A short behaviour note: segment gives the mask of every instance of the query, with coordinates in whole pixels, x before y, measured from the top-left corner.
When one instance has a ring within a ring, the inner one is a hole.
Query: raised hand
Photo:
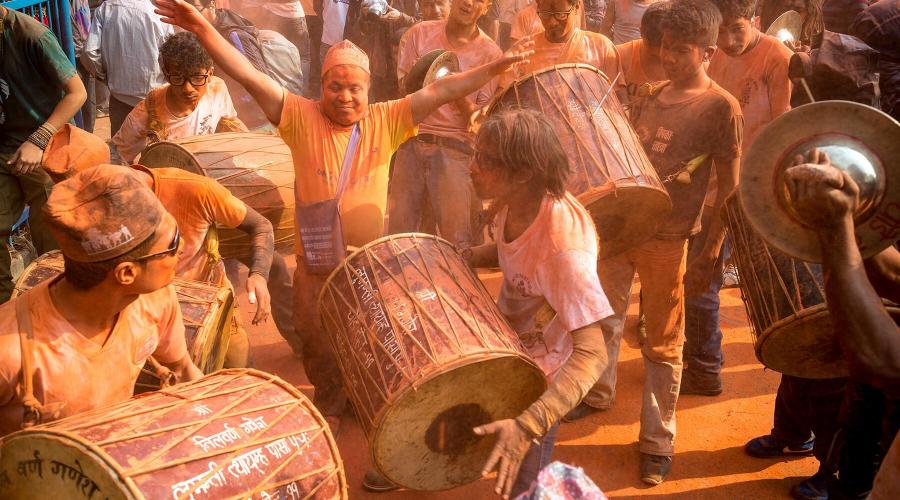
[[[185,30],[196,34],[209,23],[197,9],[183,0],[150,0],[156,8],[154,12],[160,16],[163,22],[177,26]]]
[[[493,69],[495,74],[499,75],[518,65],[527,64],[530,56],[534,54],[534,44],[533,36],[529,35],[519,40],[503,54],[503,56],[495,61]]]
[[[817,230],[826,230],[837,226],[852,216],[859,204],[859,187],[847,173],[831,166],[828,155],[813,148],[806,156],[798,155],[795,159],[795,166],[788,168],[785,173],[785,183],[790,195],[790,203],[805,224]]]

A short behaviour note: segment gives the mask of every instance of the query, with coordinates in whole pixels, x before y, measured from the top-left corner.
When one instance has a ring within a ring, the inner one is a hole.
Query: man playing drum
[[[446,77],[402,99],[368,105],[369,72],[367,56],[350,42],[344,41],[334,45],[324,57],[321,74],[323,93],[322,101],[313,101],[287,92],[266,75],[259,72],[210,25],[196,9],[182,0],[155,0],[158,14],[166,21],[196,34],[220,68],[244,86],[256,100],[291,149],[295,170],[298,211],[337,200],[337,186],[343,163],[348,164],[340,202],[340,232],[332,230],[332,236],[351,246],[361,246],[383,235],[389,162],[394,151],[416,133],[418,124],[441,106],[471,94],[527,56],[526,43],[509,55],[469,71]],[[346,403],[330,342],[325,338],[316,318],[316,300],[328,274],[312,274],[304,257],[307,252],[302,243],[301,224],[308,224],[310,228],[335,227],[331,220],[296,220],[298,264],[294,278],[295,329],[304,340],[304,370],[315,388],[315,403],[336,431]],[[350,148],[360,150],[344,162]]]
[[[132,165],[135,177],[154,193],[179,226],[182,243],[176,268],[176,276],[183,279],[208,283],[221,287],[231,286],[225,274],[224,266],[218,255],[215,227],[239,228],[249,235],[252,243],[252,262],[247,282],[247,291],[251,301],[257,303],[257,310],[253,320],[254,324],[265,321],[270,313],[270,296],[266,285],[274,251],[273,229],[270,222],[232,194],[216,180],[177,168],[165,168],[149,169],[140,165]],[[67,125],[52,138],[42,164],[54,181],[61,181],[86,168],[109,161],[109,151],[101,138]],[[233,319],[232,329],[224,367],[246,367],[249,362],[249,343],[246,332],[237,319]]]
[[[396,154],[389,193],[389,234],[420,231],[424,204],[430,202],[441,236],[462,249],[479,243],[477,217],[479,212],[468,171],[473,135],[468,131],[469,119],[476,108],[487,104],[494,92],[496,82],[492,81],[471,95],[442,106],[426,117],[420,125],[419,135],[401,145]],[[502,53],[495,43],[479,29],[477,21],[489,7],[491,0],[454,0],[448,20],[422,22],[409,29],[400,40],[397,76],[402,80],[409,72],[417,60],[433,50],[440,49],[451,51],[458,57],[461,70],[475,68],[500,57]]]
[[[55,186],[44,208],[45,217],[64,254],[65,272],[57,278],[42,283],[0,307],[0,434],[6,434],[28,425],[53,420],[131,398],[141,367],[150,355],[169,368],[183,381],[194,380],[202,375],[188,355],[179,305],[171,282],[174,277],[181,240],[178,226],[149,189],[127,168],[103,164],[86,170]]]
[[[535,110],[513,110],[492,115],[480,128],[471,165],[473,183],[479,198],[493,200],[499,211],[496,221],[497,243],[475,247],[464,252],[473,267],[501,267],[504,277],[498,304],[526,347],[551,381],[548,390],[517,418],[494,422],[474,429],[477,434],[498,434],[499,438],[484,470],[485,475],[497,466],[497,493],[511,498],[525,491],[543,467],[549,463],[559,419],[575,406],[595,382],[607,364],[606,348],[599,321],[613,313],[595,270],[598,253],[598,235],[587,210],[564,188],[570,168],[568,158],[550,123]]]
[[[721,16],[715,6],[707,0],[676,0],[671,2],[663,19],[661,59],[669,80],[658,85],[648,95],[633,101],[631,120],[649,158],[666,186],[673,204],[671,215],[661,224],[655,236],[623,253],[598,262],[598,272],[616,315],[602,323],[611,364],[579,407],[581,416],[610,407],[615,397],[616,365],[634,274],[639,273],[646,321],[647,340],[641,348],[646,372],[640,430],[641,478],[647,484],[660,484],[671,467],[675,434],[675,410],[680,385],[684,336],[684,294],[707,288],[724,236],[724,227],[721,218],[712,218],[706,242],[691,260],[687,259],[688,239],[701,230],[700,216],[713,167],[717,176],[714,213],[718,213],[726,197],[736,186],[741,151],[742,117],[737,101],[707,76],[704,66],[713,54]],[[676,182],[676,176],[693,169],[691,183]],[[695,280],[685,283],[686,270]]]

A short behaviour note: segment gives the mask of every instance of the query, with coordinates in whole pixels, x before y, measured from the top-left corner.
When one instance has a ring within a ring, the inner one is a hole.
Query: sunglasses
[[[180,87],[189,81],[193,87],[201,87],[207,85],[208,78],[212,75],[206,74],[199,74],[186,76],[174,74],[171,75],[167,74],[166,77],[167,81],[173,86]]]
[[[176,225],[176,229],[174,237],[168,248],[160,252],[155,253],[143,256],[133,259],[134,262],[138,262],[147,260],[163,256],[173,256],[177,253],[180,243],[180,230]]]
[[[552,17],[559,21],[566,21],[576,7],[574,6],[567,11],[546,11],[538,10],[537,14],[540,18],[545,19]]]

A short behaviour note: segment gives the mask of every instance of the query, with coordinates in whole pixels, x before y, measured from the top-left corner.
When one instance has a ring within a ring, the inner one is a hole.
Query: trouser
[[[320,64],[324,64],[326,54],[331,47],[332,46],[324,43],[320,43],[319,50],[319,54]]]
[[[87,97],[81,109],[81,113],[84,130],[92,133],[94,129],[97,110],[96,107],[96,95],[95,84],[96,80],[92,73],[85,68],[80,62],[77,62],[76,67],[79,75],[83,82],[86,89]]]
[[[393,234],[422,231],[423,205],[429,201],[441,236],[462,249],[480,243],[477,233],[478,202],[469,173],[470,153],[420,141],[414,137],[403,144],[396,153],[389,194],[388,234]]]
[[[310,77],[311,57],[310,39],[309,32],[305,18],[289,18],[276,15],[266,10],[266,14],[261,19],[259,27],[265,29],[270,29],[279,33],[298,48],[300,59],[300,65],[305,83]]]
[[[684,369],[683,378],[688,377],[702,385],[721,387],[720,374],[723,362],[722,343],[723,337],[719,322],[720,293],[725,260],[728,256],[728,244],[723,244],[714,268],[710,283],[706,289],[700,294],[685,296],[685,320]],[[688,252],[688,263],[704,249],[712,215],[704,214],[701,232],[691,239]]]
[[[245,368],[251,366],[250,344],[248,334],[241,321],[237,307],[235,307],[234,315],[231,323],[229,342],[224,361],[223,368]]]
[[[522,462],[517,476],[511,492],[510,498],[515,498],[529,489],[531,485],[537,478],[540,471],[550,463],[552,452],[555,446],[556,436],[559,425],[558,423],[552,426],[544,437],[536,444],[532,444]]]
[[[621,254],[598,261],[598,276],[614,313],[600,322],[605,337],[609,364],[583,401],[588,405],[597,408],[608,408],[615,399],[616,367],[634,275],[639,274],[646,320],[646,341],[641,348],[645,371],[639,445],[641,453],[668,456],[674,455],[674,440],[676,427],[675,410],[680,386],[684,337],[684,311],[683,280],[686,264],[687,240],[651,239]]]
[[[302,343],[294,331],[293,314],[292,276],[288,269],[283,256],[275,251],[267,283],[267,287],[271,298],[272,317],[280,334],[289,344],[295,352],[300,353],[302,349]],[[240,286],[239,264],[243,264],[249,268],[251,261],[251,257],[242,257],[237,259],[225,259],[225,265],[228,278],[235,286]]]
[[[308,78],[305,78],[306,92],[306,96],[310,98],[317,98],[320,93],[321,60],[319,51],[312,49],[320,47],[322,32],[322,20],[321,16],[306,15],[306,19],[309,34],[310,46],[310,74]]]
[[[110,137],[114,137],[130,112],[131,112],[134,107],[119,100],[114,96],[110,94],[109,103],[110,133]]]
[[[823,466],[826,462],[828,452],[838,427],[838,419],[847,382],[845,378],[831,379],[807,379],[783,374],[777,392],[774,411],[774,424],[771,432],[772,436],[791,444],[803,443],[815,435],[814,455]]]
[[[303,257],[298,255],[296,269],[294,275],[294,329],[302,342],[304,370],[310,382],[315,388],[313,402],[324,416],[340,416],[346,408],[347,398],[342,385],[340,374],[331,342],[318,320],[317,307],[318,296],[327,278],[327,275],[314,275],[307,271]]]
[[[53,184],[43,169],[38,168],[25,175],[14,174],[14,166],[7,163],[15,152],[0,153],[0,304],[9,301],[14,285],[11,272],[11,256],[6,246],[13,227],[21,215],[26,205],[30,207],[28,223],[32,241],[39,255],[59,247],[44,221],[43,208]]]

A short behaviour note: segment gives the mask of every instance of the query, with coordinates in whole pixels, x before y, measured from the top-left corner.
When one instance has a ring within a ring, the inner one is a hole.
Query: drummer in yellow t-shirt
[[[182,0],[154,0],[163,21],[195,33],[221,69],[244,86],[255,99],[291,150],[295,169],[297,207],[304,207],[335,198],[341,166],[354,128],[358,125],[358,142],[348,181],[341,197],[341,220],[344,244],[352,246],[361,246],[383,235],[389,163],[392,155],[403,142],[417,133],[417,124],[442,105],[471,94],[527,56],[529,44],[522,44],[513,52],[492,62],[466,72],[446,77],[402,99],[368,105],[370,71],[366,54],[347,40],[336,44],[326,54],[322,66],[322,100],[315,101],[291,94],[266,75],[258,71],[210,25],[196,9]],[[318,327],[315,314],[317,294],[327,276],[311,274],[299,257],[294,283],[296,332],[304,338],[304,368],[315,389],[315,403],[335,430],[346,403],[330,344]],[[297,233],[298,258],[302,251],[301,239]]]

